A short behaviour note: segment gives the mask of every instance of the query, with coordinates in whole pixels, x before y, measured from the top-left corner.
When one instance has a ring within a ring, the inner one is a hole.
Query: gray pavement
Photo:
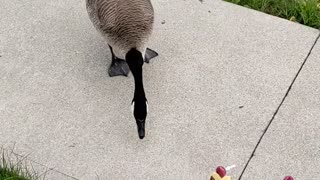
[[[69,179],[57,171],[78,179],[200,179],[206,180],[217,165],[237,165],[228,173],[235,179],[239,178],[243,170],[266,127],[276,111],[319,34],[317,30],[221,1],[171,1],[167,0],[153,1],[156,14],[155,31],[149,46],[161,55],[150,64],[144,66],[145,86],[150,108],[146,128],[146,137],[142,142],[137,136],[135,122],[131,114],[130,105],[133,94],[133,79],[121,77],[109,78],[106,71],[111,56],[103,40],[93,27],[86,14],[84,2],[73,0],[32,0],[4,0],[0,8],[0,144],[9,147],[15,144],[15,151],[22,155],[28,154],[29,159],[54,170],[48,174],[47,179]],[[297,114],[295,118],[289,113],[301,110],[294,103],[316,108],[307,98],[312,97],[312,88],[307,91],[301,88],[316,87],[299,85],[298,81],[288,98],[301,95],[293,92],[307,92],[300,100],[288,99],[280,110],[257,151],[261,155],[252,159],[242,179],[251,180],[256,176],[269,178],[265,175],[273,163],[283,168],[270,175],[269,179],[290,173],[304,179],[299,172],[302,165],[294,165],[292,160],[289,169],[277,164],[279,153],[283,153],[283,149],[275,149],[271,155],[266,152],[267,146],[278,147],[300,135],[284,136],[276,123],[281,123],[288,132],[290,127],[303,130],[311,126],[319,113],[314,109],[315,116]],[[313,134],[304,134],[298,142],[297,150],[282,156],[283,160],[296,158],[301,162],[316,151],[318,136],[314,135],[303,157],[295,155],[304,148],[300,143]],[[311,167],[309,177],[317,177],[317,166]],[[267,153],[272,159],[269,163],[262,163]],[[293,118],[297,123],[289,123]],[[303,74],[309,75],[306,69]],[[272,140],[278,136],[277,142]]]
[[[284,174],[290,174],[298,180],[316,180],[320,179],[320,131],[319,133],[320,125],[320,73],[320,43],[319,40],[298,77],[277,115],[270,127],[270,129],[261,143],[245,174],[243,179],[253,179],[250,177],[255,177],[260,180],[279,179]]]

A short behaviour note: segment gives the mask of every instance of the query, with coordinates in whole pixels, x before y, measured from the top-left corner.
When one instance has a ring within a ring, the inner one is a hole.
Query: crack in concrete
[[[44,167],[47,169],[44,173],[42,173],[44,176],[45,177],[48,172],[53,171],[56,173],[58,173],[64,176],[71,178],[75,180],[81,180],[77,178],[62,172],[54,168],[50,168],[45,165],[35,161],[27,158],[28,161],[29,159],[29,161]]]
[[[45,165],[35,161],[28,158],[26,159],[29,160],[29,161],[44,167],[47,169],[44,173],[41,174],[44,175],[44,178],[48,172],[53,171],[56,173],[58,173],[64,176],[71,178],[75,180],[81,180],[77,178],[62,172],[54,168],[50,168]]]
[[[252,159],[255,155],[255,153],[260,144],[262,140],[276,116],[279,110],[289,94],[291,90],[291,89],[299,75],[304,66],[312,52],[320,37],[320,30],[319,33],[312,46],[302,64],[295,76],[288,89],[287,90],[287,91],[281,102],[274,113],[271,119],[268,123],[262,134],[259,139],[259,140],[256,145],[253,151],[250,156],[250,157],[240,175],[238,179],[238,180],[242,180],[241,179],[249,164]]]
[[[35,164],[37,164],[47,169],[44,173],[38,173],[42,175],[40,176],[44,176],[43,180],[44,179],[47,173],[51,171],[53,171],[62,175],[66,176],[75,180],[80,180],[77,178],[67,174],[55,169],[56,168],[50,168],[47,166],[41,163],[40,163],[28,158],[29,155],[24,156],[17,153],[12,150],[14,149],[11,149],[11,153],[12,153],[17,156],[22,157],[22,158]],[[4,148],[2,149],[6,149],[8,148]],[[32,164],[31,165],[32,167]]]

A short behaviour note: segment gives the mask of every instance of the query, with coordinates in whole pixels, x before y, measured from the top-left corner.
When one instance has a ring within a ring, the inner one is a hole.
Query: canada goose
[[[148,111],[148,106],[143,84],[143,74],[142,67],[145,62],[149,63],[149,60],[159,55],[154,51],[146,47],[146,43],[151,35],[154,21],[154,12],[150,0],[86,0],[86,5],[89,16],[96,29],[100,32],[105,39],[110,49],[112,56],[112,61],[108,71],[110,77],[121,75],[127,76],[130,70],[133,74],[135,86],[134,97],[131,104],[134,117],[135,117],[139,136],[140,139],[143,139],[145,135],[145,122]]]

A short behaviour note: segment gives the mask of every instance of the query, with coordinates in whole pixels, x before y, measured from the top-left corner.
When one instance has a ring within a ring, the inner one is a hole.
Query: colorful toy
[[[224,167],[220,166],[219,165],[216,169],[216,172],[212,173],[211,178],[210,176],[210,180],[231,180],[231,177],[230,176],[226,176],[226,169]],[[282,180],[294,180],[292,176],[287,176]]]
[[[220,166],[219,165],[216,169],[216,173],[215,171],[211,176],[210,180],[231,180],[231,177],[230,176],[226,176],[226,169],[224,167]]]
[[[286,180],[294,180],[292,176],[287,176],[283,179]]]

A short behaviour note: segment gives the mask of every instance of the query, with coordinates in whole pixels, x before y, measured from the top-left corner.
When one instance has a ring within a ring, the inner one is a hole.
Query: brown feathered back
[[[153,25],[154,17],[154,13],[152,5],[150,0],[87,0],[87,9],[91,20],[95,26],[102,34],[106,39],[108,43],[115,49],[115,54],[123,57],[126,52],[132,48],[136,48],[144,52],[146,44],[151,34]]]

